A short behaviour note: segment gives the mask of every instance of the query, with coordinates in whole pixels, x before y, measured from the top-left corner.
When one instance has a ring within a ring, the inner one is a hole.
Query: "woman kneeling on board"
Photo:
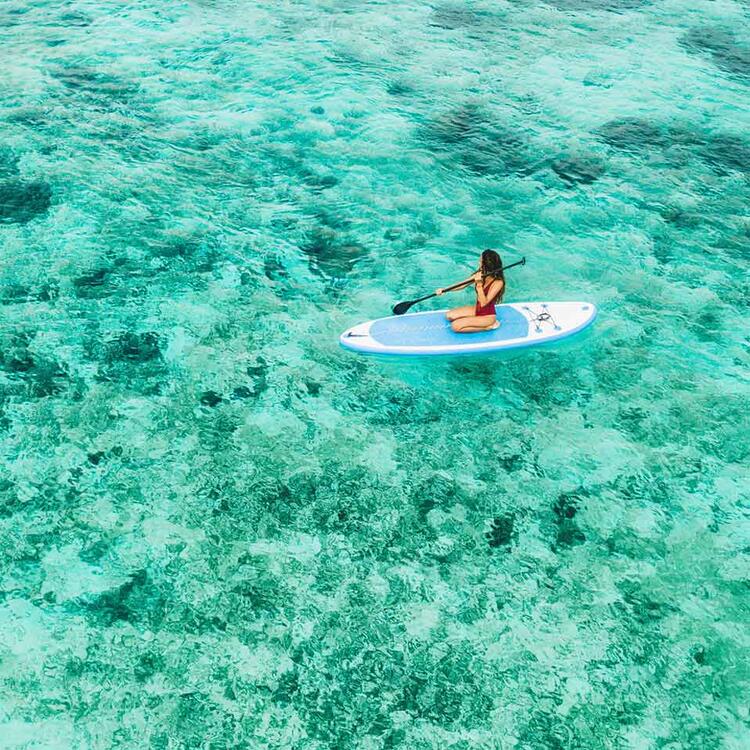
[[[500,325],[496,318],[495,301],[501,302],[505,287],[505,281],[501,259],[498,253],[488,249],[483,252],[480,259],[480,269],[455,290],[464,289],[473,284],[475,288],[477,300],[475,305],[469,305],[456,307],[447,311],[446,316],[451,323],[453,331],[459,333],[468,333],[485,331],[495,329]],[[436,295],[442,295],[445,290],[441,288],[436,290]]]

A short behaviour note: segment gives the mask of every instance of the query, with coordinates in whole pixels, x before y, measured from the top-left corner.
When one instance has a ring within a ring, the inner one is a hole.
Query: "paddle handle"
[[[526,260],[524,256],[521,260],[505,266],[501,269],[504,271],[519,265],[525,265]],[[443,292],[451,291],[463,286],[466,285],[466,281],[444,288]],[[431,294],[413,301],[412,304],[426,300],[437,295],[435,292]]]
[[[415,304],[419,302],[424,301],[438,295],[436,293],[432,293],[423,297],[413,300],[410,304]],[[460,283],[444,288],[442,292],[446,292],[454,290],[462,286],[466,285],[466,282],[460,282]]]
[[[393,311],[394,315],[400,315],[404,313],[415,304],[437,296],[436,292],[414,300],[399,303],[393,307]],[[503,267],[503,271],[507,270],[516,266],[525,265],[526,261],[525,256],[522,259],[518,261]],[[462,287],[467,286],[467,282],[464,281],[443,289],[444,292],[454,290]]]

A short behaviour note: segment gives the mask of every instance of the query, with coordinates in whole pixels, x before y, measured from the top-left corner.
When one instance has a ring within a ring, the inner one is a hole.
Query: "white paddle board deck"
[[[526,302],[497,305],[496,312],[500,327],[486,332],[459,334],[453,331],[445,316],[446,310],[413,313],[365,322],[348,329],[340,337],[341,345],[354,351],[381,354],[408,355],[446,355],[482,353],[536,345],[566,338],[588,327],[595,319],[597,312],[596,306],[588,302]]]

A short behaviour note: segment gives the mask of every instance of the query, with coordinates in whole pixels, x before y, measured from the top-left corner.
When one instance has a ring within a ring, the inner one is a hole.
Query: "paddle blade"
[[[406,302],[401,302],[396,305],[392,308],[393,315],[401,315],[407,312],[414,303],[413,301],[404,301]]]

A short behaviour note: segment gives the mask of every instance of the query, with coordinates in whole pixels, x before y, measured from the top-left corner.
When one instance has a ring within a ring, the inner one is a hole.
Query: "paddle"
[[[401,315],[405,313],[415,304],[437,296],[435,293],[433,293],[414,300],[401,302],[394,306],[392,310],[394,315]],[[503,271],[521,265],[525,265],[525,256],[521,260],[503,267]],[[444,292],[450,291],[458,288],[464,286],[467,282],[461,282],[450,287],[444,288]]]

